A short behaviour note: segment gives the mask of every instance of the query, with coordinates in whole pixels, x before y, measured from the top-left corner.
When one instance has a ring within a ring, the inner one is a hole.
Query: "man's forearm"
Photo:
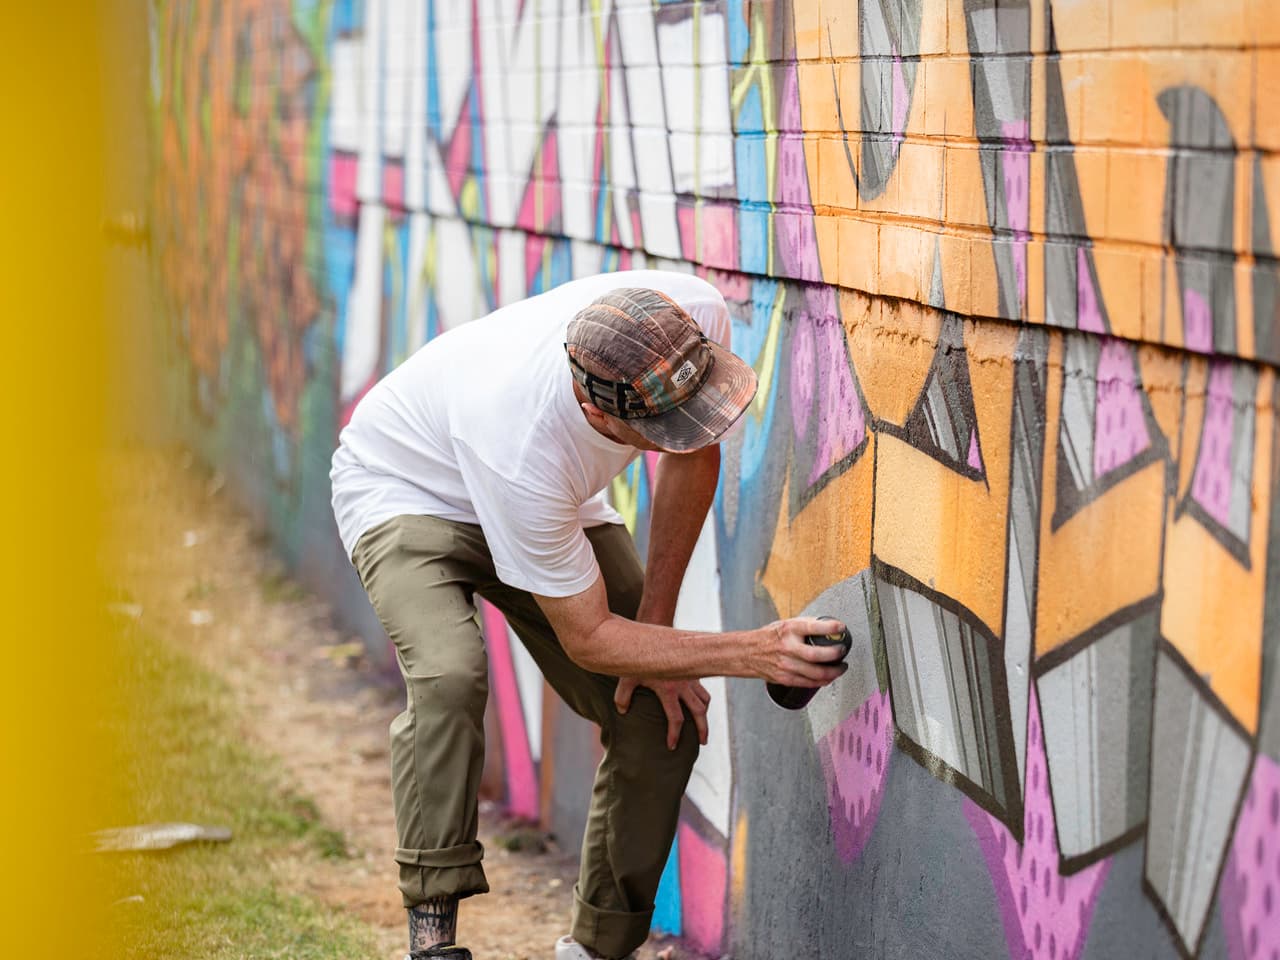
[[[718,446],[712,446],[690,455],[664,455],[659,458],[654,485],[644,588],[637,619],[646,623],[671,624],[684,574],[713,499],[719,475],[720,455]]]
[[[594,672],[614,676],[643,677],[657,679],[695,679],[710,676],[755,676],[760,668],[759,659],[776,645],[776,630],[772,625],[757,629],[727,633],[707,633],[638,622],[611,615],[567,651],[579,665]]]

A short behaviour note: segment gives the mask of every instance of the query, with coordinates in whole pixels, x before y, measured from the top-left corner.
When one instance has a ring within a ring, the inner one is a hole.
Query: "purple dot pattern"
[[[825,781],[835,848],[843,863],[850,864],[861,855],[878,817],[890,760],[892,740],[892,717],[888,693],[875,693],[818,742],[818,748]]]
[[[1080,956],[1098,895],[1111,864],[1106,859],[1065,878],[1058,872],[1059,852],[1056,841],[1043,739],[1041,735],[1037,694],[1032,686],[1028,709],[1025,804],[1022,846],[1016,844],[1005,825],[971,801],[965,800],[965,813],[983,851],[999,905],[1010,957],[1031,960],[1075,960]]]
[[[1218,899],[1229,960],[1270,960],[1280,952],[1280,764],[1264,754],[1258,754],[1248,789],[1239,815],[1231,848],[1223,874]]]
[[[1085,247],[1077,248],[1077,329],[1100,334],[1108,333],[1103,319],[1097,291],[1093,283],[1089,266],[1090,262]]]
[[[843,328],[839,321],[833,305],[830,313],[800,317],[792,340],[790,394],[792,417],[797,439],[804,440],[814,431],[815,453],[807,478],[808,487],[816,484],[831,467],[852,453],[866,438],[866,417],[855,385]]]
[[[1185,288],[1183,292],[1183,318],[1185,347],[1189,350],[1207,354],[1213,352],[1213,335],[1211,311],[1205,298],[1201,293],[1191,288]]]
[[[1232,481],[1235,467],[1233,445],[1235,414],[1233,402],[1233,368],[1230,363],[1216,362],[1210,366],[1204,419],[1191,489],[1192,496],[1209,515],[1225,528],[1230,528]]]
[[[1134,349],[1130,344],[1116,338],[1104,337],[1101,344],[1096,375],[1095,429],[1093,466],[1095,482],[1111,471],[1128,463],[1150,447],[1151,441],[1142,402],[1141,389],[1136,372]]]

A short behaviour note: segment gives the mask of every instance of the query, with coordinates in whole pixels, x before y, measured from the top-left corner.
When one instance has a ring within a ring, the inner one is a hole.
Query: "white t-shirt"
[[[368,391],[341,434],[331,471],[333,507],[343,545],[349,557],[363,533],[398,515],[428,515],[482,526],[499,578],[508,585],[546,596],[572,596],[590,587],[599,571],[583,527],[622,521],[605,499],[604,488],[636,455],[636,448],[616,443],[593,430],[580,409],[563,345],[568,323],[581,308],[610,290],[627,286],[659,289],[687,311],[710,339],[729,347],[730,323],[724,299],[710,283],[691,275],[664,271],[629,271],[586,277],[505,307],[430,341]]]

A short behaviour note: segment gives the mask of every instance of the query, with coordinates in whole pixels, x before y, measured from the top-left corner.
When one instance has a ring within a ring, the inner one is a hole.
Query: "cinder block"
[[[1111,6],[1110,44],[1112,48],[1136,49],[1170,47],[1175,46],[1177,3],[1170,0],[1124,0]]]
[[[822,204],[841,210],[850,211],[857,209],[857,190],[852,163],[856,163],[856,142],[849,142],[842,138],[828,137],[820,141],[818,161],[819,187],[818,195]]]
[[[1245,8],[1244,0],[1177,0],[1176,41],[1179,46],[1243,47],[1247,42]]]
[[[1079,143],[1098,144],[1135,144],[1141,141],[1145,105],[1153,95],[1147,86],[1142,60],[1135,55],[1113,54],[1089,58],[1083,62],[1086,71],[1081,78],[1081,117],[1083,128]]]
[[[1255,146],[1267,150],[1280,150],[1280,95],[1276,95],[1280,88],[1280,49],[1260,49],[1255,52],[1255,72],[1252,101],[1256,121],[1253,128]],[[1280,10],[1272,18],[1280,22]]]
[[[872,293],[878,292],[879,226],[875,221],[846,216],[838,219],[839,280],[840,286]]]
[[[1110,38],[1111,0],[1089,0],[1083,3],[1053,4],[1053,27],[1058,50],[1064,53],[1106,51],[1111,45]]]
[[[861,63],[855,59],[838,64],[837,74],[838,84],[838,93],[843,131],[851,133],[863,132],[864,127],[861,108],[862,83],[861,78]]]
[[[836,60],[848,60],[858,57],[860,52],[859,29],[857,10],[857,5],[844,0],[820,0],[820,30],[820,52],[823,57],[829,57]]]
[[[1280,16],[1276,16],[1276,10],[1273,0],[1247,0],[1245,7],[1247,34],[1250,42],[1262,47],[1280,46]]]
[[[922,298],[926,289],[922,287],[920,265],[922,233],[913,227],[895,224],[882,224],[880,231],[879,268],[880,294],[887,296],[894,296],[919,302]]]
[[[821,279],[825,282],[833,284],[839,283],[840,260],[839,253],[839,238],[840,218],[835,216],[820,216],[814,216],[813,221],[821,268]]]
[[[948,53],[948,19],[942,15],[942,0],[926,1],[922,3],[923,11],[921,19],[918,52],[923,58]],[[828,5],[834,2],[849,6],[848,0],[823,0]]]
[[[803,122],[806,132],[834,132],[840,129],[837,111],[837,98],[839,94],[839,67],[835,63],[797,63],[797,68]]]
[[[929,60],[929,94],[925,101],[924,131],[931,136],[973,136],[972,76],[970,64],[967,60],[949,57]]]
[[[985,190],[982,180],[977,148],[971,146],[951,144],[945,148],[945,178],[946,222],[951,225],[970,226],[988,226],[985,200]]]
[[[821,54],[821,43],[820,0],[789,0],[794,25],[797,60],[816,60]]]
[[[1113,239],[1158,246],[1162,242],[1166,179],[1167,155],[1155,152],[1119,149],[1112,149],[1107,154],[1109,168],[1108,177],[1107,236]]]
[[[899,179],[898,212],[906,216],[923,219],[930,219],[940,222],[945,219],[946,211],[942,190],[943,182],[944,151],[941,145],[907,141],[900,145],[896,175]]]
[[[1141,338],[1143,309],[1143,264],[1141,256],[1136,253],[1103,245],[1093,247],[1093,258],[1100,288],[1100,298],[1106,306],[1112,333],[1117,336],[1136,340]]]

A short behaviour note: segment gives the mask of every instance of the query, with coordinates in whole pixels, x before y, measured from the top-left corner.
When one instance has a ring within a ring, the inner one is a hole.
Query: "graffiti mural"
[[[1280,114],[1265,93],[1280,82],[1280,18],[1264,1],[1081,3],[1058,0],[690,0],[457,0],[282,0],[211,5],[169,1],[152,10],[156,266],[201,431],[261,446],[265,456],[207,447],[245,477],[246,491],[285,516],[284,545],[360,607],[322,509],[326,453],[362,393],[424,341],[493,309],[586,273],[649,266],[700,272],[719,287],[731,308],[733,349],[754,366],[762,389],[724,450],[721,485],[688,574],[676,622],[696,629],[736,629],[799,613],[841,616],[857,638],[848,673],[796,716],[773,709],[759,684],[713,679],[712,737],[695,770],[653,920],[708,953],[1061,958],[1116,956],[1270,958],[1280,950],[1280,426],[1280,273],[1272,227],[1280,213]],[[500,616],[486,608],[497,788],[511,811],[575,837],[598,752],[593,732],[559,705]],[[644,553],[654,460],[640,457],[613,483],[612,496]]]

